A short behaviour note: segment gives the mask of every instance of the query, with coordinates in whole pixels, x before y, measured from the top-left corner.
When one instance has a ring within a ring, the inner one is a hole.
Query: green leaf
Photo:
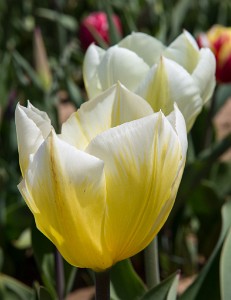
[[[1,271],[3,266],[4,258],[4,253],[2,247],[0,247],[0,273]]]
[[[180,278],[179,274],[177,274],[174,279],[170,288],[168,292],[167,299],[165,300],[175,300],[177,299],[177,295],[179,280],[179,276]]]
[[[68,30],[75,31],[77,30],[77,21],[72,17],[68,15],[63,14],[52,10],[43,8],[39,8],[38,10],[37,8],[37,15],[44,18],[58,23]]]
[[[231,211],[231,201],[224,204],[222,208],[222,227],[219,239],[215,248],[214,249],[212,254],[204,267],[192,285],[181,295],[179,299],[182,300],[207,299],[220,299],[219,276],[219,262],[220,254],[223,242],[229,229],[231,225],[231,217],[230,219]]]
[[[221,255],[220,264],[220,282],[221,294],[221,298],[222,300],[231,299],[231,287],[230,283],[231,265],[231,258],[230,260],[231,254],[231,229],[230,227],[229,232],[224,243]]]
[[[41,286],[36,286],[37,295],[36,300],[53,300],[53,299],[49,292],[45,287]]]
[[[40,271],[43,282],[46,287],[49,291],[53,298],[54,299],[56,298],[55,277],[55,261],[54,257],[55,247],[36,227],[34,223],[31,230],[32,238],[32,246],[34,251],[34,255],[36,260],[37,265]]]
[[[125,260],[117,263],[116,265],[112,267],[111,272],[111,295],[112,299],[119,300],[133,300],[140,299],[140,298],[145,292],[145,287],[143,283],[140,278],[134,270],[130,260]]]
[[[24,73],[24,72],[28,75],[30,79],[39,89],[43,90],[43,87],[39,78],[37,74],[27,61],[15,50],[14,50],[13,54],[13,58],[16,66],[16,72],[17,70],[19,80],[25,85],[29,84],[29,82]]]
[[[178,282],[179,280],[179,276],[178,272],[173,274],[163,281],[158,285],[147,292],[142,298],[142,300],[151,300],[155,299],[162,300],[168,299],[167,300],[176,300]]]
[[[35,298],[35,292],[29,287],[25,285],[19,281],[6,275],[2,274],[0,274],[0,299],[9,300],[34,300]]]
[[[82,100],[81,94],[79,89],[71,78],[69,78],[71,77],[67,78],[66,82],[67,84],[67,88],[70,96],[70,100],[74,103],[75,106],[79,108],[82,103],[83,103],[83,98]]]

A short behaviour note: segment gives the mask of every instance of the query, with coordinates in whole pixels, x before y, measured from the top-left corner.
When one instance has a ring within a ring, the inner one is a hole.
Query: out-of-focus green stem
[[[146,280],[146,281],[148,289],[152,288],[157,285],[159,284],[160,280],[159,267],[158,248],[158,242],[157,235],[154,240],[150,243],[144,251],[145,272]]]
[[[95,272],[95,285],[96,289],[95,300],[110,300],[110,272],[111,271],[107,270],[103,272]]]
[[[64,291],[65,287],[64,272],[63,260],[61,255],[57,249],[55,251],[55,258],[56,276],[56,285],[58,300],[64,300]]]

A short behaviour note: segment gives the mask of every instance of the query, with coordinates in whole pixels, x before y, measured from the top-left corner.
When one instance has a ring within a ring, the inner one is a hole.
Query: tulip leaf
[[[117,263],[111,270],[111,296],[113,300],[131,300],[140,299],[140,298],[145,292],[145,287],[142,281],[133,268],[131,261],[128,259]]]
[[[39,286],[37,287],[36,288],[37,291],[36,300],[53,300],[53,299],[49,292],[46,288],[42,286]]]
[[[55,265],[54,256],[55,248],[51,242],[41,233],[38,230],[34,224],[33,223],[31,234],[32,232],[32,244],[37,265],[40,271],[42,279],[44,284],[52,295],[54,300],[56,296],[55,282],[54,277],[55,279]]]
[[[231,287],[230,282],[231,266],[231,262],[230,258],[231,254],[231,227],[224,243],[221,255],[220,264],[220,281],[221,295],[221,299],[223,300],[227,299],[231,299]]]
[[[77,29],[77,24],[78,26],[76,19],[68,15],[63,14],[49,9],[44,8],[40,8],[38,9],[37,10],[37,15],[46,19],[52,21],[56,22],[63,26],[64,28],[69,30],[72,31],[76,31]]]
[[[176,299],[177,289],[179,279],[179,275],[178,272],[173,274],[164,280],[159,284],[147,292],[142,298],[142,300],[150,300],[154,299],[163,300],[167,299],[168,300],[174,300]]]
[[[35,295],[34,290],[15,279],[4,274],[0,274],[0,299],[9,300],[33,300],[35,299]]]
[[[40,89],[41,90],[43,90],[43,88],[40,81],[38,76],[34,70],[26,60],[15,50],[14,49],[13,56],[14,61],[16,64],[16,70],[18,73],[18,77],[21,82],[25,85],[28,85],[30,82],[26,76],[25,76],[24,72],[28,75],[30,79],[36,87]]]
[[[175,300],[177,299],[177,295],[179,282],[179,277],[180,277],[178,273],[174,278],[174,279],[170,288],[167,295],[167,299],[165,300]]]
[[[182,300],[207,299],[220,299],[219,275],[219,262],[221,250],[223,243],[228,231],[231,226],[231,217],[230,219],[231,211],[231,200],[223,205],[222,210],[222,227],[219,239],[214,249],[212,254],[204,267],[196,279],[190,287],[181,295],[179,299]]]
[[[79,89],[72,79],[69,77],[67,80],[67,87],[70,97],[70,99],[74,104],[78,109],[83,102],[83,98],[82,100],[81,94]]]
[[[1,271],[3,266],[4,258],[4,253],[2,247],[0,247],[0,273]]]

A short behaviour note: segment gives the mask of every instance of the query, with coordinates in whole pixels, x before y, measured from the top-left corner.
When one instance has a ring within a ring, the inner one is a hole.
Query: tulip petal
[[[136,92],[139,95],[148,101],[152,107],[154,111],[158,111],[161,109],[167,116],[173,109],[175,101],[185,118],[187,125],[187,130],[189,131],[194,123],[197,116],[201,110],[202,106],[202,100],[199,93],[199,90],[195,82],[185,69],[175,62],[169,59],[162,57],[158,65],[153,66],[150,71],[148,75],[141,83]]]
[[[37,227],[55,244],[65,259],[70,263],[76,266],[96,269],[100,268],[104,269],[111,265],[111,259],[109,255],[105,244],[102,238],[102,230],[104,222],[105,208],[105,188],[104,165],[103,161],[84,152],[80,151],[57,138],[53,132],[39,148],[37,152],[31,160],[28,171],[25,177],[25,182],[18,186],[35,217]]]
[[[111,86],[119,81],[129,89],[129,90],[134,91],[137,85],[143,78],[147,74],[149,67],[138,55],[131,51],[127,49],[119,47],[117,45],[108,49],[102,59],[98,67],[98,74],[101,86],[104,91]]]
[[[185,119],[175,103],[174,105],[174,110],[166,117],[176,132],[178,137],[181,144],[182,157],[182,161],[184,161],[186,157],[186,154],[188,146],[188,141],[186,133],[185,135],[186,129]]]
[[[123,39],[119,42],[118,46],[121,47],[128,49],[134,52],[140,57],[150,66],[151,66],[158,61],[165,47],[160,41],[147,34],[139,32],[133,32],[133,33],[129,35]]]
[[[195,40],[190,33],[185,30],[184,31],[184,32],[173,41],[166,49],[163,53],[164,56],[171,59],[175,61],[188,71],[191,74],[197,65],[199,57],[199,49]]]
[[[153,112],[152,108],[147,102],[137,95],[131,92],[119,83],[118,83],[97,97],[83,104],[79,110],[75,113],[63,124],[61,138],[79,149],[85,149],[91,140],[93,138],[98,134],[112,127],[152,114]]]
[[[105,163],[105,171],[107,191],[107,210],[105,224],[105,233],[108,246],[114,257],[115,262],[124,259],[133,255],[147,246],[163,225],[168,215],[173,204],[176,192],[175,184],[179,185],[179,180],[176,178],[182,157],[181,146],[176,133],[172,126],[161,112],[111,129],[97,136],[89,145],[86,151],[91,154],[102,159]],[[154,229],[153,224],[154,220],[158,220]],[[163,215],[162,210],[167,204],[167,209],[165,209]],[[151,228],[152,233],[148,232]]]
[[[105,50],[93,44],[88,47],[88,48],[85,55],[83,65],[83,77],[86,90],[89,98],[95,97],[97,95],[101,92],[101,88],[98,77],[97,72],[97,68],[102,58],[105,53]]]
[[[52,128],[50,120],[45,112],[40,111],[33,106],[33,105],[28,102],[28,107],[26,108],[18,104],[16,108],[15,115],[16,128],[18,144],[19,155],[19,159],[21,171],[23,176],[28,166],[30,154],[34,154],[44,140],[49,134]]]
[[[197,84],[200,90],[200,93],[203,100],[203,103],[206,103],[211,97],[213,93],[216,83],[215,75],[216,65],[215,58],[213,54],[210,49],[206,48],[200,50],[200,55],[199,60],[197,66],[193,72],[192,75],[193,78]]]

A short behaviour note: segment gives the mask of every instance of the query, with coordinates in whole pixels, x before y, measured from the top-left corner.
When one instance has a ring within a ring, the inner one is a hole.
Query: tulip
[[[63,124],[61,134],[57,135],[51,126],[46,114],[36,109],[29,103],[27,108],[18,105],[16,109],[16,124],[19,152],[19,159],[23,177],[18,187],[22,195],[34,216],[38,229],[44,233],[56,246],[65,259],[74,266],[91,268],[97,271],[105,270],[117,262],[132,256],[146,247],[153,239],[165,222],[173,206],[185,163],[187,146],[187,136],[184,118],[176,106],[171,114],[167,117],[161,112],[154,113],[150,105],[143,99],[118,83],[100,95],[85,103]]]
[[[91,45],[88,49],[84,59],[83,72],[85,85],[89,98],[99,94],[118,81],[119,81],[132,91],[145,98],[156,112],[160,109],[167,115],[173,108],[175,101],[185,118],[188,132],[190,130],[196,118],[204,105],[212,95],[215,85],[215,61],[214,56],[210,49],[199,49],[195,40],[186,30],[167,48],[160,41],[144,33],[133,33],[122,40],[116,45],[105,50],[95,45]]]
[[[215,25],[207,33],[203,33],[199,35],[197,40],[200,47],[209,47],[213,52],[215,56],[216,60],[216,78],[218,82],[223,83],[227,83],[231,82],[231,27],[226,27],[219,25]]]
[[[110,40],[109,31],[109,27],[106,13],[102,12],[94,12],[84,18],[80,25],[79,36],[82,47],[85,51],[90,45],[90,44],[94,42],[99,43],[99,42],[104,43],[109,46]],[[112,21],[115,27],[115,29],[119,36],[123,35],[122,34],[122,27],[121,22],[118,16],[114,14],[112,16]]]

